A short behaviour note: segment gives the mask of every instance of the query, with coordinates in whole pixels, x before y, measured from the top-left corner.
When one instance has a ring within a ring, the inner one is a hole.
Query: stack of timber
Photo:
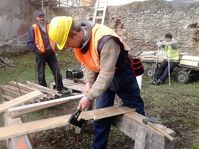
[[[42,97],[38,97],[40,98],[34,100],[33,102],[39,102],[41,100],[46,100],[53,99],[57,97],[61,97],[63,95],[57,92],[59,91],[56,91],[52,89],[45,87],[42,86],[28,81],[27,80],[26,84],[21,83],[13,81],[11,81],[7,83],[9,84],[4,85],[0,85],[1,90],[3,93],[3,97],[8,100],[11,100],[18,97],[26,94],[36,90],[41,92],[43,93]]]
[[[24,114],[30,113],[42,109],[65,103],[71,101],[77,100],[82,98],[83,94],[45,101],[41,101],[40,103],[35,103],[24,105],[22,104],[35,99],[43,95],[40,91],[33,91],[31,92],[6,102],[0,105],[0,113],[5,112],[4,116],[5,126],[0,128],[0,140],[7,140],[7,144],[9,149],[22,149],[20,148],[32,149],[31,143],[28,138],[28,134],[60,127],[61,126],[69,125],[68,121],[71,116],[71,114],[45,119],[37,120],[31,122],[27,122],[23,123],[20,117]],[[161,149],[174,149],[174,140],[175,132],[168,128],[162,125],[158,124],[147,124],[143,123],[143,119],[147,118],[137,113],[132,109],[127,107],[119,106],[110,107],[88,111],[83,111],[79,117],[87,120],[91,120],[92,119],[96,120],[108,117],[114,116],[113,125],[117,128],[122,132],[131,138],[135,141],[134,149],[143,149],[147,148],[152,149],[156,148]],[[77,90],[82,88],[77,87],[83,85],[79,83],[76,83],[76,91]],[[27,82],[27,84],[32,84],[31,82]]]
[[[162,62],[165,58],[166,60],[166,56],[164,51],[160,50],[161,51],[150,51],[142,52],[141,55],[140,53],[138,57],[144,62]]]
[[[64,87],[72,91],[73,93],[73,91],[76,92],[83,92],[85,85],[83,80],[79,79],[63,79],[63,83]],[[50,86],[50,88],[54,88],[53,87],[55,84],[56,83],[51,83]]]
[[[180,64],[183,65],[194,67],[198,68],[199,66],[199,56],[195,56],[183,55],[180,60]]]
[[[9,108],[23,104],[28,101],[30,101],[42,96],[42,93],[39,91],[33,91],[18,97],[10,101],[5,102],[1,104],[0,105],[0,113],[4,112],[4,125],[7,127],[11,126],[18,125],[22,124],[22,121],[20,117],[16,118],[11,118],[7,111]],[[11,138],[6,140],[7,142],[7,148],[10,149],[20,149],[24,148],[28,149],[32,149],[31,143],[30,142],[26,134],[22,136]]]
[[[132,109],[127,107],[119,106],[112,106],[114,107],[110,107],[99,109],[89,111],[85,111],[81,113],[80,118],[82,118],[86,120],[90,120],[92,119],[96,120],[104,118],[116,116],[115,117],[113,121],[113,125],[125,134],[130,137],[135,141],[134,149],[143,149],[147,148],[152,149],[156,148],[161,149],[172,149],[175,147],[173,146],[174,140],[175,132],[170,129],[163,126],[159,124],[147,125],[143,123],[143,119],[147,118],[137,113]],[[70,113],[69,115],[65,115],[41,120],[38,120],[21,124],[8,126],[0,128],[0,140],[1,140],[23,136],[28,134],[51,129],[56,128],[62,126],[69,125],[68,121],[71,115]]]
[[[0,58],[0,68],[5,68],[12,67],[13,69],[14,66],[14,62],[6,57],[5,58],[1,57]]]
[[[160,50],[161,51],[149,51],[143,52],[138,56],[142,61],[147,63],[154,62],[161,62],[165,59],[167,59],[164,51]],[[199,66],[199,56],[193,56],[189,55],[186,53],[180,53],[180,58],[179,65],[183,65],[189,67],[193,67],[198,68]]]
[[[57,105],[59,105],[67,102],[76,100],[82,98],[83,96],[82,94],[74,96],[67,97],[49,100],[47,101],[42,101],[38,103],[26,104],[25,106],[24,104],[29,102],[27,101],[31,101],[37,99],[43,96],[43,93],[37,90],[35,90],[23,95],[9,101],[4,102],[1,104],[0,105],[0,113],[3,113],[4,111],[4,123],[5,127],[15,127],[15,126],[23,124],[22,120],[20,116],[21,116],[28,113],[33,112],[50,107]],[[28,149],[32,149],[32,147],[28,137],[26,134],[15,137],[12,137],[6,140],[7,142],[7,148],[10,149],[20,149],[24,148]],[[26,82],[29,83],[31,82]]]

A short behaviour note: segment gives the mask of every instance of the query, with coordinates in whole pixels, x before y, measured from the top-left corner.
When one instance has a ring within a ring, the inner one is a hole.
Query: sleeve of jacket
[[[31,27],[28,32],[28,36],[27,43],[28,48],[30,48],[35,54],[39,52],[39,51],[35,44],[35,38],[34,31],[33,27]]]
[[[84,76],[84,82],[86,83],[91,82],[89,83],[94,83],[94,82],[96,79],[97,73],[94,72],[87,69],[86,68],[84,64],[81,64]]]
[[[172,39],[171,46],[174,50],[177,50],[179,47],[179,42],[178,41],[174,39],[173,41]]]
[[[102,94],[108,87],[111,83],[114,76],[115,71],[115,67],[118,57],[120,53],[120,47],[118,43],[114,40],[113,39],[109,39],[104,45],[100,54],[100,71],[92,87],[89,91],[87,95],[85,95],[89,100],[93,100],[94,99],[98,96]]]

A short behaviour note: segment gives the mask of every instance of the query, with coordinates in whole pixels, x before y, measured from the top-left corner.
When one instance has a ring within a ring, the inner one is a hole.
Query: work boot
[[[71,94],[71,93],[67,88],[63,87],[62,89],[58,91],[60,94],[64,95]]]
[[[159,85],[163,83],[159,78],[156,82],[156,85]]]
[[[156,84],[157,80],[156,78],[153,78],[151,84],[156,85],[158,84]]]
[[[152,83],[154,85],[159,85],[163,83],[160,79],[156,80],[153,80]]]

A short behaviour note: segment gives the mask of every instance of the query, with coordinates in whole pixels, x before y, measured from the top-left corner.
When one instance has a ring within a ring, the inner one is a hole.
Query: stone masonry
[[[169,32],[173,34],[174,38],[178,39],[181,44],[180,52],[188,52],[192,54],[199,54],[199,18],[198,20],[199,12],[199,3],[195,2],[183,1],[185,2],[177,1],[171,2],[160,0],[148,0],[150,1],[138,2],[134,2],[127,5],[117,6],[112,6],[107,8],[107,13],[106,17],[105,24],[106,25],[114,29],[130,46],[134,51],[155,50],[158,48],[155,45],[156,42],[164,38],[164,35]],[[6,10],[1,10],[5,13],[1,13],[0,18],[0,28],[0,47],[3,43],[16,38],[15,42],[19,42],[18,38],[27,33],[29,26],[34,23],[34,13],[40,9],[40,6],[29,6],[29,10],[27,10],[28,6],[24,2],[25,0],[20,1],[10,0],[2,0],[2,4],[0,4],[0,8],[4,3],[5,7],[8,1],[16,3],[17,7]],[[60,15],[66,15],[74,17],[75,20],[79,21],[86,20],[92,20],[92,16],[94,11],[94,7],[71,7],[67,8],[61,7],[62,8],[56,7],[51,8],[47,5],[45,8],[49,22],[53,16]],[[0,55],[2,52],[5,48],[0,48]],[[16,10],[13,12],[15,14],[11,13],[10,9]],[[25,38],[22,38],[24,43]],[[9,53],[8,47],[7,52]]]

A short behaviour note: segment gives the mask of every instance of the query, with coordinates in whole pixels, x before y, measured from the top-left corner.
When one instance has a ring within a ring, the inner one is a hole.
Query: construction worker
[[[166,53],[166,55],[167,59],[164,59],[162,63],[160,65],[155,71],[152,84],[157,85],[163,84],[170,75],[175,67],[176,67],[180,57],[179,58],[178,44],[177,40],[173,39],[172,38],[172,34],[168,33],[166,34],[165,35],[165,41],[158,42],[157,44],[159,47],[163,47]]]
[[[49,41],[48,32],[49,24],[46,23],[45,18],[44,12],[40,11],[39,11],[36,16],[36,23],[32,25],[29,31],[27,44],[29,48],[33,51],[36,57],[37,68],[38,76],[38,83],[41,85],[46,87],[47,85],[45,77],[45,69],[46,63],[48,64],[53,74],[56,85],[57,90],[61,93],[65,93],[66,89],[63,86],[62,80],[62,76],[60,73],[60,69],[58,65],[58,61],[57,61],[55,53],[56,47],[55,43],[50,40]]]
[[[57,16],[52,19],[50,24],[49,33],[50,38],[55,42],[60,50],[64,48],[73,48],[77,59],[82,63],[85,80],[86,85],[85,86],[84,97],[79,101],[78,109],[83,110],[89,109],[94,99],[96,99],[96,109],[108,107],[113,106],[114,102],[115,94],[117,94],[122,100],[125,106],[135,108],[137,112],[144,115],[144,104],[142,99],[140,96],[140,91],[135,77],[133,74],[128,57],[128,47],[120,38],[114,31],[106,26],[98,24],[92,25],[88,22],[83,22],[79,24],[75,23],[72,17],[61,16]],[[112,118],[105,118],[105,119],[94,121],[94,137],[93,149],[105,149],[107,145],[107,142],[110,130]]]

